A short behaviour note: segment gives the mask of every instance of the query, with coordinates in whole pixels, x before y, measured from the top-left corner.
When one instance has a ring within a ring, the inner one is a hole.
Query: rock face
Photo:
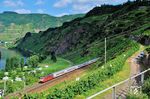
[[[139,42],[144,45],[148,45],[146,46],[150,45],[150,36],[144,36],[140,38]]]
[[[28,31],[22,41],[23,42],[29,37],[31,37],[31,33],[29,32]]]

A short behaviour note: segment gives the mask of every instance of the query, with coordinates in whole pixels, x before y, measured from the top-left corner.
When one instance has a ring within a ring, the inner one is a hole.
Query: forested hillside
[[[55,51],[56,54],[64,56],[64,57],[71,56],[73,51],[76,52],[76,55],[82,57],[87,56],[91,57],[95,57],[100,54],[100,51],[96,50],[93,54],[93,49],[98,49],[103,46],[97,46],[94,44],[102,43],[102,39],[103,41],[105,36],[106,38],[112,37],[116,35],[124,36],[127,38],[131,36],[139,35],[142,35],[138,33],[142,33],[150,28],[150,5],[149,7],[150,2],[148,1],[140,1],[130,2],[130,1],[126,3],[121,5],[114,6],[108,5],[104,5],[100,7],[96,7],[86,14],[86,16],[82,18],[78,18],[70,22],[66,22],[60,27],[54,28],[50,28],[45,31],[38,33],[40,34],[29,33],[21,40],[17,47],[18,48],[22,50],[28,50],[32,52],[41,53],[43,53],[49,55],[51,51]]]
[[[3,40],[10,40],[15,39],[15,38],[24,36],[25,33],[30,31],[31,32],[38,32],[42,30],[46,30],[47,28],[52,27],[54,27],[52,28],[60,26],[65,22],[67,22],[72,20],[76,18],[84,16],[83,14],[72,15],[68,15],[60,17],[57,17],[51,16],[47,14],[20,14],[13,12],[6,11],[6,12],[1,13],[0,16],[0,39]],[[3,35],[3,39],[2,37]]]

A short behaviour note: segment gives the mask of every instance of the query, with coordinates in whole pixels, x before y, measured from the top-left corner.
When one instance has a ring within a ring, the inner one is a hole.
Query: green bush
[[[8,93],[12,93],[21,89],[25,86],[24,85],[22,81],[14,81],[16,82],[7,81],[7,82],[6,86],[7,84],[6,91]]]
[[[140,93],[138,94],[129,93],[126,98],[127,99],[148,99],[148,98],[147,94]]]
[[[19,67],[20,65],[20,61],[18,57],[11,57],[13,58],[8,58],[6,61],[6,66],[5,67],[6,71],[8,71]]]
[[[85,96],[79,95],[78,95],[73,99],[86,99]]]
[[[38,82],[39,79],[35,76],[37,74],[33,75],[35,74],[28,74],[30,75],[26,75],[25,79],[26,77],[26,85],[29,85],[35,83],[33,82]]]
[[[32,67],[37,67],[39,62],[39,56],[38,55],[34,55],[30,57],[27,59],[27,64]]]
[[[143,94],[144,93],[146,93],[150,98],[150,78],[145,81],[143,86],[142,87]]]

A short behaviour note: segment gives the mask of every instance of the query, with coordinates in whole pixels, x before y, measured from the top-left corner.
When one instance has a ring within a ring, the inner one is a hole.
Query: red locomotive
[[[44,83],[50,80],[54,79],[53,75],[49,74],[51,75],[48,75],[44,77],[41,78],[39,82],[42,83]]]

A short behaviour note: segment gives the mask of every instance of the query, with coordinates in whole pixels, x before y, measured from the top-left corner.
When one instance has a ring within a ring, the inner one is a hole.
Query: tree
[[[53,50],[51,53],[51,60],[53,60],[53,62],[57,62],[57,57],[56,59],[55,52]]]
[[[37,56],[39,56],[39,62],[40,62],[46,59],[47,58],[46,55],[41,54]]]
[[[24,62],[24,58],[21,58],[20,62],[21,70],[22,72],[23,70]]]
[[[20,67],[20,61],[18,57],[14,57],[6,59],[6,61],[5,70],[8,71],[8,70]]]
[[[11,62],[9,58],[7,59],[6,60],[5,71],[7,71],[11,69]]]
[[[27,64],[32,67],[37,67],[39,62],[39,57],[36,55],[34,55],[32,56],[27,59]]]
[[[12,57],[11,59],[12,63],[12,67],[15,68],[21,67],[20,66],[20,59],[17,57]]]

